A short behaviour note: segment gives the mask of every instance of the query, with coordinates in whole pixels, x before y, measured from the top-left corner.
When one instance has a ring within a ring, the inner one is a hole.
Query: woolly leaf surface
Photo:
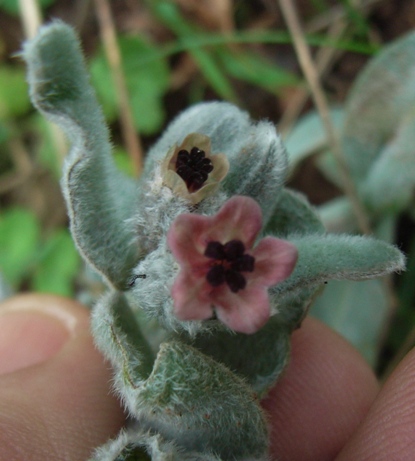
[[[397,131],[395,136],[382,150],[373,165],[363,185],[362,195],[365,201],[371,209],[378,213],[391,212],[399,213],[404,210],[412,203],[415,189],[415,157],[414,153],[415,139],[415,111],[412,111],[406,120],[402,122]]]
[[[116,388],[124,400],[128,399],[129,392],[141,384],[149,375],[152,369],[154,360],[152,352],[142,333],[130,308],[123,294],[119,292],[108,292],[95,306],[92,313],[91,325],[96,345],[113,366],[116,374]]]
[[[180,342],[172,341],[162,345],[156,360],[153,371],[144,385],[137,390],[136,413],[142,426],[158,433],[166,440],[174,440],[177,446],[189,451],[204,452],[214,452],[224,459],[258,457],[265,456],[267,444],[267,427],[264,416],[255,395],[250,387],[227,368],[193,348]]]
[[[309,156],[319,151],[327,146],[327,137],[326,132],[322,123],[321,118],[317,111],[311,111],[300,118],[286,138],[285,143],[288,154],[290,171],[294,170],[296,166]],[[330,118],[337,132],[339,132],[345,115],[343,108],[332,108],[330,111]]]
[[[367,237],[331,234],[326,235],[315,235],[295,236],[287,238],[297,246],[299,257],[295,268],[291,276],[285,281],[271,289],[271,293],[275,296],[278,304],[278,297],[282,297],[287,294],[291,296],[296,293],[300,294],[303,289],[309,287],[316,287],[331,279],[339,280],[343,279],[360,280],[384,275],[404,269],[405,257],[397,248],[384,242]]]
[[[66,160],[62,185],[70,217],[72,233],[80,250],[86,259],[113,284],[123,289],[130,270],[137,258],[137,249],[133,243],[134,229],[128,218],[132,216],[135,205],[135,183],[119,173],[112,160],[108,135],[102,114],[90,85],[78,39],[70,27],[60,22],[55,22],[50,25],[43,27],[35,38],[25,44],[23,54],[28,66],[28,78],[32,102],[47,118],[61,126],[72,143],[72,147]]]
[[[415,50],[415,33],[412,32],[382,49],[378,56],[372,59],[359,76],[352,89],[346,105],[346,116],[342,138],[343,150],[353,178],[359,182],[364,178],[369,171],[373,162],[387,143],[395,136],[401,124],[409,112],[413,110],[415,99],[415,88],[413,84],[415,77],[415,64],[413,57]]]
[[[281,325],[276,317],[272,317],[265,326],[255,334],[249,335],[237,333],[230,331],[219,331],[211,333],[200,334],[193,338],[182,335],[181,339],[186,341],[194,347],[221,363],[242,378],[260,395],[264,394],[275,381],[284,369],[288,361],[290,348],[289,339],[289,329]]]
[[[389,314],[388,297],[384,286],[380,280],[368,280],[356,282],[344,281],[329,281],[322,295],[316,300],[311,309],[311,314],[321,320],[348,339],[362,354],[371,365],[375,365],[380,340]]]
[[[298,234],[319,233],[324,233],[324,228],[317,213],[302,194],[296,192],[285,188],[283,188],[278,199],[274,212],[264,230],[264,235],[271,234],[281,238],[294,233]]]
[[[126,429],[121,431],[117,437],[96,450],[90,461],[222,461],[217,456],[207,453],[202,453],[188,452],[178,448],[174,443],[166,441],[159,435],[143,431],[137,423],[133,423]]]

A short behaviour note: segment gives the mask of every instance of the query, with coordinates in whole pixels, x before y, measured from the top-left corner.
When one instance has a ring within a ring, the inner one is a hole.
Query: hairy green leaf
[[[383,48],[379,54],[373,59],[369,63],[357,79],[348,98],[346,106],[346,115],[342,137],[343,151],[353,178],[360,183],[371,169],[373,163],[384,148],[398,132],[402,123],[413,109],[415,102],[415,88],[413,84],[415,76],[415,64],[413,57],[415,50],[415,33],[411,32],[402,38]]]
[[[93,310],[91,322],[92,329],[96,343],[104,355],[113,365],[116,375],[116,388],[126,399],[131,389],[137,389],[149,375],[152,369],[154,359],[153,354],[139,327],[135,317],[122,293],[116,292],[108,292],[97,304]]]
[[[305,196],[299,193],[283,187],[280,193],[276,206],[272,215],[263,232],[266,235],[270,234],[279,237],[286,237],[291,234],[324,233],[324,228],[316,211],[308,202]]]
[[[225,367],[191,347],[179,342],[162,343],[152,374],[137,393],[136,411],[143,426],[160,433],[165,440],[175,440],[178,445],[189,451],[214,452],[225,459],[241,459],[260,457],[265,455],[267,443],[267,425],[259,404],[252,390],[239,378]]]
[[[309,156],[327,147],[327,135],[323,125],[319,114],[315,111],[311,111],[299,119],[295,126],[285,139],[285,143],[289,160],[290,170],[293,171],[299,163]],[[332,108],[330,111],[330,118],[337,132],[339,132],[342,125],[345,114],[343,108]]]
[[[274,315],[262,329],[251,335],[242,334],[231,331],[220,331],[213,333],[201,334],[192,338],[182,333],[180,338],[225,366],[242,378],[261,396],[273,385],[288,363],[290,348],[289,337],[290,329],[280,323],[280,319]]]
[[[355,346],[372,366],[376,365],[381,337],[384,331],[385,325],[389,317],[388,295],[384,284],[379,280],[368,280],[360,282],[340,281],[330,281],[325,288],[324,292],[316,301],[311,309],[311,315],[315,316],[341,334]]]
[[[111,149],[104,120],[88,78],[78,39],[70,27],[60,22],[56,22],[51,25],[43,28],[35,38],[25,44],[23,54],[28,66],[28,77],[31,97],[34,104],[45,116],[62,127],[72,143],[72,147],[65,164],[65,170],[62,185],[69,212],[72,233],[80,250],[86,259],[114,285],[123,289],[129,276],[131,268],[138,259],[138,249],[134,242],[134,226],[128,219],[132,216],[135,205],[135,182],[121,174],[116,167],[111,156]]]
[[[302,289],[309,287],[316,287],[331,279],[338,280],[344,279],[357,280],[376,277],[404,269],[405,259],[402,253],[395,247],[384,242],[367,237],[332,234],[324,235],[314,235],[287,237],[290,241],[296,245],[299,253],[298,261],[293,273],[288,279],[271,289],[271,293],[275,296],[278,304],[278,298],[288,294],[301,293]]]

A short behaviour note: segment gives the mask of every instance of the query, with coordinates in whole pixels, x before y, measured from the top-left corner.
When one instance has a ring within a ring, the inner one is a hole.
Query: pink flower
[[[251,197],[235,196],[226,202],[215,216],[205,216],[194,214],[181,214],[173,223],[167,236],[169,246],[181,269],[172,287],[175,315],[182,320],[201,320],[211,318],[214,312],[219,320],[235,331],[250,334],[256,332],[266,323],[270,316],[268,288],[286,279],[292,272],[297,260],[297,248],[290,242],[272,237],[265,237],[253,248],[254,242],[262,226],[262,214],[259,206]]]

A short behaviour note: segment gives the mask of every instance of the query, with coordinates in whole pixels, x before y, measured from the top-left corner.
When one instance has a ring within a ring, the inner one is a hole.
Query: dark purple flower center
[[[197,147],[193,147],[189,152],[183,149],[178,152],[175,168],[177,173],[185,182],[189,191],[190,192],[194,192],[201,188],[207,179],[209,174],[214,168],[211,160],[205,157],[205,152]]]
[[[232,292],[237,292],[246,287],[246,279],[240,272],[251,272],[254,270],[255,258],[249,254],[245,254],[245,245],[239,240],[231,240],[225,244],[215,241],[208,242],[204,255],[213,260],[210,268],[206,276],[208,282],[214,287],[218,286],[226,282]]]

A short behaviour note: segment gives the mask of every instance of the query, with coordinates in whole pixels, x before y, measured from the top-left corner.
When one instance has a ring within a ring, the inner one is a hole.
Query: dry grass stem
[[[306,42],[303,30],[296,11],[293,0],[279,0],[280,7],[292,37],[300,65],[310,88],[311,94],[320,116],[327,135],[329,145],[338,164],[343,181],[343,185],[345,192],[352,204],[360,230],[365,234],[370,234],[371,231],[367,215],[359,200],[355,186],[350,176],[347,165],[344,159],[339,141],[336,135],[334,127],[330,117],[329,107],[324,93],[321,87],[317,70],[313,62],[310,51]]]
[[[278,126],[281,133],[285,135],[290,131],[296,122],[310,95],[309,88],[305,87],[298,89],[293,99],[284,114]],[[320,79],[326,75],[330,70],[337,57],[343,52],[333,47],[329,48],[324,47],[319,49],[316,55],[316,67]],[[347,27],[347,23],[342,18],[334,22],[326,34],[332,41],[342,37]]]
[[[143,151],[140,139],[134,126],[133,118],[126,84],[122,66],[121,56],[117,41],[115,28],[110,7],[108,0],[95,0],[95,5],[100,26],[101,35],[107,57],[111,71],[118,99],[118,104],[120,113],[122,134],[125,144],[133,163],[135,172],[137,176],[141,173],[143,162]]]
[[[37,31],[40,26],[42,22],[42,18],[40,9],[37,0],[19,0],[19,9],[20,15],[26,38],[32,39],[36,35]]]

